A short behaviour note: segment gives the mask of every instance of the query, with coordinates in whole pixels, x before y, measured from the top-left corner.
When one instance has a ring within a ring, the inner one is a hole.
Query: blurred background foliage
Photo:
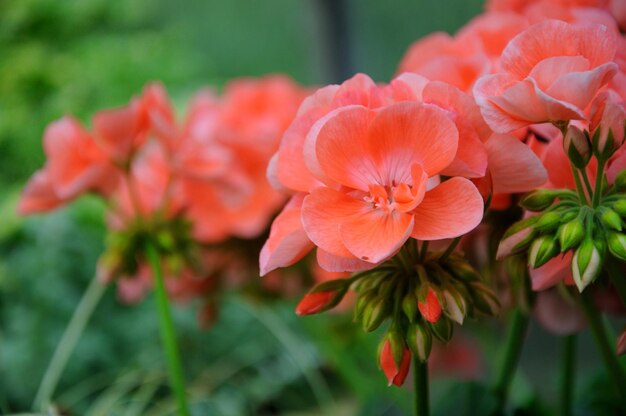
[[[95,110],[124,104],[150,80],[162,80],[180,109],[195,90],[207,85],[218,88],[231,78],[284,71],[306,86],[341,81],[333,71],[329,25],[322,0],[189,0],[181,2],[162,0],[4,0],[0,2],[0,414],[27,411],[56,344],[94,272],[96,260],[103,247],[103,206],[88,198],[51,215],[20,219],[14,213],[18,195],[28,176],[44,163],[40,139],[46,124],[64,114],[73,113],[87,123]],[[217,324],[209,330],[199,330],[193,307],[178,307],[175,317],[195,415],[293,414],[380,415],[406,414],[411,405],[411,393],[386,386],[375,360],[378,335],[362,333],[346,314],[298,318],[292,313],[296,298],[263,303],[232,293],[225,299]],[[152,297],[133,307],[119,303],[111,289],[99,305],[64,374],[55,397],[73,415],[160,415],[174,412],[166,379]],[[443,2],[420,0],[353,0],[348,3],[347,28],[352,72],[366,72],[379,81],[389,80],[409,43],[435,30],[454,31],[480,11],[482,0],[450,0]],[[479,408],[485,389],[478,383],[461,385],[441,377],[433,387],[433,402],[440,415],[464,401],[467,415]],[[535,394],[538,384],[554,394],[554,363],[543,364],[516,379],[514,401],[518,406],[541,414],[545,408]],[[534,326],[525,359],[533,360],[545,349],[556,348],[554,342]],[[493,357],[498,340],[488,328],[478,327],[480,345]],[[593,406],[602,406],[601,377],[590,380],[598,394]]]

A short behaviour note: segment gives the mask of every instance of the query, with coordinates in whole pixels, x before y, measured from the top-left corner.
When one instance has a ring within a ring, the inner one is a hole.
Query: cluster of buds
[[[192,235],[192,224],[183,217],[164,218],[157,215],[152,217],[138,219],[130,223],[123,229],[110,231],[107,236],[105,253],[100,258],[98,268],[101,274],[100,278],[106,281],[119,276],[136,276],[139,272],[141,265],[139,253],[146,253],[147,244],[153,244],[159,253],[161,262],[167,273],[176,276],[188,267],[200,268],[200,248]]]
[[[626,217],[626,170],[617,175],[610,185],[606,179],[604,169],[607,162],[615,153],[619,146],[611,129],[605,130],[598,128],[591,134],[572,125],[562,126],[564,150],[571,164],[577,191],[566,189],[539,189],[525,196],[520,202],[521,207],[536,214],[519,221],[507,230],[500,244],[498,258],[527,251],[529,267],[539,268],[561,254],[572,252],[571,271],[572,277],[580,293],[598,277],[603,267],[608,251],[616,258],[626,262],[626,236],[623,232],[623,221]],[[595,177],[596,186],[592,187],[588,176]]]
[[[389,325],[381,341],[379,349],[379,363],[390,384],[402,385],[408,372],[411,354],[425,362],[430,354],[433,339],[446,343],[452,338],[454,323],[462,324],[466,317],[494,316],[499,308],[499,303],[494,293],[482,280],[478,272],[458,253],[428,252],[421,260],[414,245],[407,244],[398,255],[374,269],[356,274],[349,278],[330,281],[317,285],[301,300],[295,311],[300,315],[316,314],[331,309],[341,301],[350,288],[358,294],[353,314],[367,333],[373,331],[389,320]]]

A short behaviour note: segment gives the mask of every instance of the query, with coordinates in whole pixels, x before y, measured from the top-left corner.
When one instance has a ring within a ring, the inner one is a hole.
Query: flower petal
[[[352,216],[343,221],[340,226],[340,236],[345,246],[354,256],[368,262],[377,263],[387,259],[397,252],[409,237],[413,227],[413,216],[396,211],[386,212],[380,209],[372,208],[368,210],[363,210],[360,214]]]
[[[426,193],[423,202],[414,210],[414,228],[411,236],[419,240],[436,240],[455,237],[465,234],[477,226],[482,219],[484,207],[482,197],[474,185],[468,179],[456,177],[445,182]]]
[[[294,264],[313,248],[313,243],[308,239],[301,222],[301,209],[303,200],[305,195],[302,192],[293,196],[281,213],[277,216],[272,225],[269,236],[260,253],[260,274],[263,276],[275,269],[288,266]]]
[[[369,152],[377,163],[378,169],[385,182],[380,185],[389,185],[393,183],[408,183],[411,179],[411,165],[420,164],[429,177],[437,174],[451,163],[456,153],[458,145],[458,132],[454,124],[443,110],[435,106],[416,102],[403,102],[386,107],[380,111],[372,121],[369,132]]]
[[[540,160],[530,148],[512,136],[500,134],[493,134],[487,142],[486,145],[489,163],[489,168],[492,178],[494,192],[504,192],[508,193],[525,192],[532,190],[544,184],[547,179],[547,173],[543,165]]]
[[[354,256],[345,246],[341,239],[339,231],[340,224],[347,218],[360,213],[368,209],[367,205],[364,201],[360,201],[334,189],[324,187],[320,187],[312,190],[310,194],[305,197],[302,206],[302,216],[301,216],[303,227],[309,238],[316,245],[326,251],[337,256],[349,258]]]

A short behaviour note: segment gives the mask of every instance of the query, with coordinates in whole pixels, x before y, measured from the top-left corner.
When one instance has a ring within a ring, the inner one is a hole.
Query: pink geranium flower
[[[486,121],[494,131],[506,133],[535,123],[583,120],[587,118],[585,111],[598,92],[616,73],[617,65],[612,61],[615,55],[616,45],[614,34],[604,25],[574,25],[553,19],[534,25],[514,38],[503,51],[501,63],[503,72],[482,77],[474,86],[474,94]]]

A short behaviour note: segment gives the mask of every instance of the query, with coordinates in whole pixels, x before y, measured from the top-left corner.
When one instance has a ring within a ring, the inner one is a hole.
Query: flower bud
[[[378,328],[387,317],[389,309],[389,305],[385,296],[381,296],[373,302],[369,303],[365,308],[363,313],[362,322],[364,331],[371,332]]]
[[[417,316],[417,300],[414,294],[409,292],[404,297],[402,300],[402,309],[409,322],[414,322]]]
[[[514,254],[523,250],[531,243],[536,234],[534,227],[539,218],[538,216],[533,216],[513,224],[505,233],[502,238],[498,247],[496,258],[500,260],[509,255]]]
[[[426,361],[429,357],[432,345],[432,336],[429,330],[423,324],[415,323],[409,326],[407,333],[406,339],[408,346],[412,353],[422,361]]]
[[[561,253],[565,251],[578,245],[583,239],[585,234],[583,222],[577,218],[559,226],[557,233],[558,238],[559,240]]]
[[[616,352],[618,356],[623,355],[626,353],[626,330],[625,328],[619,336],[618,336],[616,344]]]
[[[535,239],[531,246],[529,253],[529,258],[528,262],[531,267],[537,268],[545,264],[559,253],[558,245],[554,236],[549,236],[545,235]]]
[[[460,324],[462,324],[466,314],[467,310],[465,301],[461,295],[457,290],[452,287],[448,287],[443,291],[444,307],[444,312],[447,317]]]
[[[599,274],[602,268],[603,259],[601,252],[591,238],[587,236],[582,243],[574,253],[571,265],[573,279],[579,291],[582,292],[586,286],[590,284]]]
[[[622,222],[620,216],[613,210],[607,207],[603,206],[598,209],[600,220],[604,226],[605,225],[608,229],[619,231],[623,230],[622,229]]]
[[[306,294],[298,304],[295,311],[297,315],[301,316],[306,315],[316,314],[329,309],[334,297],[335,293],[333,292],[316,292]]]
[[[315,314],[325,311],[332,308],[338,304],[343,298],[348,289],[350,281],[347,279],[338,279],[324,282],[314,287],[310,292],[305,295],[296,307],[296,314],[301,316]]]
[[[428,324],[431,330],[431,332],[436,338],[445,343],[449,342],[452,337],[454,328],[451,320],[446,318],[442,318],[435,323],[430,323]]]
[[[615,212],[617,212],[620,217],[626,217],[626,199],[620,199],[614,203],[612,207]],[[626,170],[619,174],[626,174]],[[625,183],[626,186],[626,175],[624,175]]]
[[[460,280],[469,282],[482,279],[480,275],[472,265],[464,259],[456,259],[451,256],[444,262],[448,268],[454,276]]]
[[[541,211],[549,207],[555,200],[558,196],[558,193],[552,190],[544,189],[540,189],[530,193],[523,197],[520,202],[520,206],[530,211]]]
[[[590,141],[586,134],[577,127],[573,125],[569,125],[563,141],[564,150],[572,164],[579,169],[585,168],[589,162],[592,154]]]
[[[355,307],[354,312],[355,310],[354,316],[355,320],[360,320],[363,316],[366,306],[376,298],[377,292],[375,289],[370,289],[366,291],[359,294]]]
[[[425,320],[432,323],[436,323],[440,319],[442,312],[441,304],[438,299],[437,294],[433,289],[429,287],[425,296],[423,296],[421,300],[418,301],[418,308]]]
[[[550,211],[552,212],[547,212],[539,216],[539,220],[535,223],[534,229],[538,231],[550,231],[558,227],[562,219],[562,214],[558,212]]]
[[[495,294],[488,286],[481,282],[474,282],[470,284],[474,308],[480,312],[488,316],[496,316],[500,309],[500,304]]]
[[[397,342],[394,338],[387,336],[383,340],[379,355],[379,360],[380,366],[387,378],[389,387],[393,384],[400,387],[404,382],[408,373],[410,365],[410,352],[403,342],[400,346],[401,356],[399,360],[395,359],[393,351],[399,349],[398,346],[391,344]]]
[[[623,233],[613,232],[609,232],[607,236],[607,241],[609,250],[613,256],[623,261],[626,261],[626,237]]]
[[[592,141],[593,147],[593,152],[598,160],[608,160],[613,154],[617,149],[615,141],[615,137],[612,129],[603,125],[601,128],[597,128],[594,132]]]

